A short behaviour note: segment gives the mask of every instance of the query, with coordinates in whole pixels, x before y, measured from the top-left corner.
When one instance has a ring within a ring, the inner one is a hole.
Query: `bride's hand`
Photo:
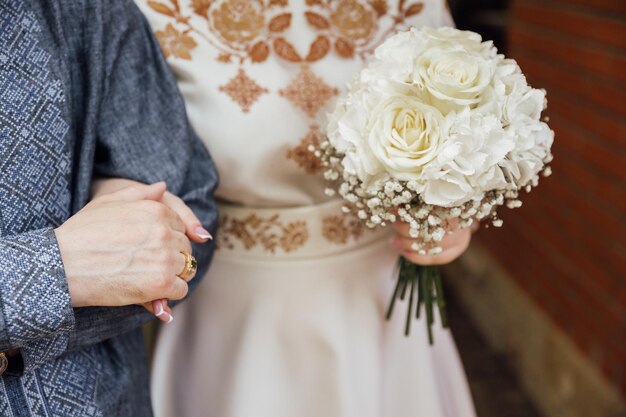
[[[178,197],[167,191],[163,195],[159,201],[177,214],[180,218],[185,226],[185,232],[188,238],[193,241],[199,243],[203,243],[213,238],[208,231],[202,227],[200,220],[196,217],[192,210]],[[118,178],[101,178],[93,180],[92,191],[92,199],[130,187],[137,187],[142,188],[148,185],[130,180]]]
[[[411,262],[420,265],[442,265],[452,262],[465,252],[469,245],[473,232],[477,230],[479,226],[478,222],[474,222],[470,228],[458,229],[458,221],[454,220],[449,223],[454,233],[447,233],[439,245],[444,250],[440,253],[435,255],[421,255],[412,248],[412,243],[419,241],[411,237],[409,233],[409,224],[402,222],[397,222],[392,225],[396,231],[396,235],[391,242],[392,246],[404,257]]]

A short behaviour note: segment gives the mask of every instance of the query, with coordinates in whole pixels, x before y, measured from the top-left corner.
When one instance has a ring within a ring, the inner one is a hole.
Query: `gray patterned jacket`
[[[86,204],[93,175],[120,177],[146,182],[166,180],[170,190],[182,197],[212,232],[215,228],[217,215],[212,196],[218,179],[209,155],[190,129],[176,85],[145,20],[131,0],[0,0],[0,351],[20,348],[24,370],[0,377],[0,416],[119,416],[138,417],[151,415],[145,355],[140,326],[152,318],[141,307],[72,309],[63,268],[53,230]],[[209,263],[212,252],[211,245],[193,247],[201,268]]]

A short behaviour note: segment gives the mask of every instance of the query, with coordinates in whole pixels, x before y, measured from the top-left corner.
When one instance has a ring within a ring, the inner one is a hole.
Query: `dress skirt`
[[[332,202],[319,206],[291,209],[252,209],[227,207],[222,209],[222,233],[212,268],[188,301],[174,308],[174,322],[162,328],[157,344],[152,375],[152,397],[156,417],[475,417],[475,412],[464,372],[451,333],[436,324],[434,346],[429,345],[424,320],[414,321],[410,337],[404,337],[405,305],[399,304],[390,322],[383,319],[394,286],[397,255],[390,247],[388,231],[363,231],[340,212],[340,203]]]

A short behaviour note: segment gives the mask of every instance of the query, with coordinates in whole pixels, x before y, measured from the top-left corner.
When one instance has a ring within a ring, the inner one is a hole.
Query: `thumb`
[[[103,197],[105,199],[109,201],[126,202],[148,200],[159,201],[163,196],[166,190],[166,182],[158,182],[150,185],[134,185],[109,194]]]

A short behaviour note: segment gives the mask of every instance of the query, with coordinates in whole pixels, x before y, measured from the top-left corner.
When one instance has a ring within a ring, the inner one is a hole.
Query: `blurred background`
[[[626,0],[449,0],[449,5],[459,28],[477,31],[487,39],[493,39],[500,50],[517,60],[533,86],[547,89],[549,122],[556,134],[552,176],[542,181],[537,189],[523,197],[523,208],[503,212],[504,226],[480,231],[467,255],[445,269],[447,289],[450,294],[452,326],[471,381],[479,416],[615,417],[626,416],[626,165]]]

